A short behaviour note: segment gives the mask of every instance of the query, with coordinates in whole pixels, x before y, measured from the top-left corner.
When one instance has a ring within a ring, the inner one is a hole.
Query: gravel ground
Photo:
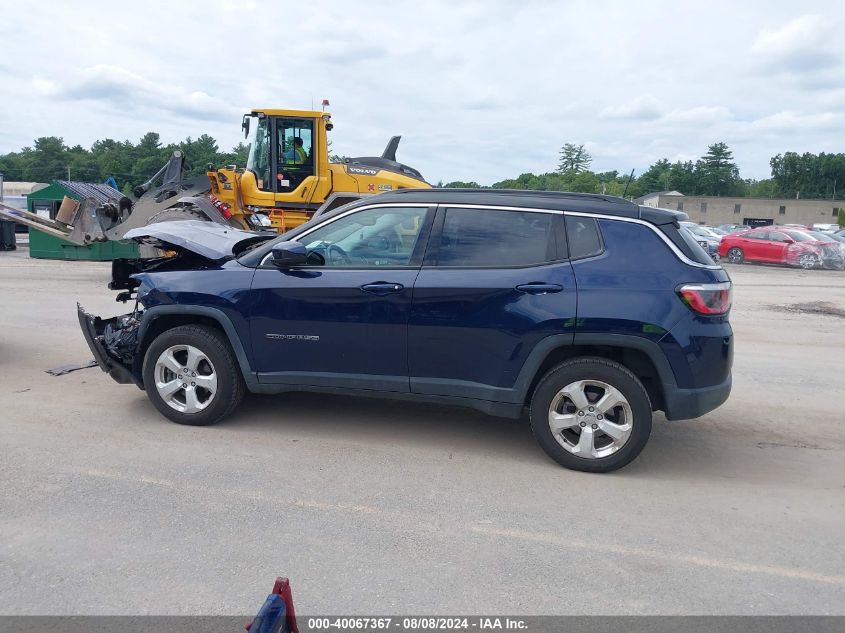
[[[298,613],[421,614],[488,613],[553,614],[845,614],[845,433],[842,317],[785,307],[821,301],[845,309],[845,273],[752,266],[734,267],[736,345],[734,394],[723,407],[699,420],[671,423],[657,414],[650,444],[632,466],[608,476],[570,472],[552,463],[535,444],[526,425],[465,410],[317,395],[253,396],[224,424],[202,429],[177,426],[160,417],[139,389],[116,384],[95,368],[51,378],[44,369],[91,358],[76,322],[75,301],[102,315],[124,311],[106,288],[108,264],[30,260],[25,249],[0,255],[0,483],[0,614],[244,614],[256,611],[276,575],[291,576]]]

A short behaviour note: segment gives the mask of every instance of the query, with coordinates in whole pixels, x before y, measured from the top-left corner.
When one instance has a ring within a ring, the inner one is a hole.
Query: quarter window
[[[602,243],[597,223],[594,219],[585,217],[573,216],[566,216],[566,230],[568,239],[570,259],[576,259],[588,257],[600,254],[603,249]]]
[[[448,209],[445,216],[437,256],[437,266],[484,267],[525,266],[537,265],[555,259],[555,243],[553,227],[555,215],[546,213],[476,209]]]
[[[309,253],[309,259],[313,265],[332,267],[362,268],[402,267],[411,265],[415,254],[419,255],[420,241],[429,211],[425,208],[378,207],[360,211],[338,219],[296,239],[306,246]]]

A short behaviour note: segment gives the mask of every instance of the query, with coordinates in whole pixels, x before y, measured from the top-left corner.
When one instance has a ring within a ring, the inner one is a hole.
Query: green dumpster
[[[30,227],[29,232],[29,255],[34,258],[68,260],[108,261],[118,258],[139,258],[139,245],[132,241],[112,241],[80,246]],[[117,205],[124,196],[121,192],[106,184],[88,183],[74,181],[54,180],[50,185],[27,195],[27,207],[30,212],[55,220],[62,200],[66,196],[81,202],[88,198],[92,198],[99,204],[112,203]]]
[[[118,258],[139,258],[139,245],[131,240],[124,240],[93,243],[86,246],[80,246],[29,227],[29,256],[35,258],[67,260],[109,261]]]

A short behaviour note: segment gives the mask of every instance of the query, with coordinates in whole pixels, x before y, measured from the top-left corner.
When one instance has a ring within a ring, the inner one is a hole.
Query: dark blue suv
[[[650,435],[653,411],[661,409],[670,420],[698,417],[724,403],[731,389],[732,332],[728,319],[732,288],[729,277],[678,224],[686,215],[600,195],[518,191],[433,189],[395,191],[360,200],[320,216],[275,239],[201,221],[165,222],[134,230],[127,236],[168,252],[168,257],[114,262],[111,288],[123,291],[119,298],[137,300],[134,312],[106,320],[78,311],[84,334],[101,368],[120,382],[138,384],[162,414],[181,424],[209,425],[233,412],[245,392],[272,393],[300,390],[419,400],[468,406],[493,415],[520,418],[527,409],[536,440],[553,459],[568,468],[598,472],[614,470],[636,458]]]

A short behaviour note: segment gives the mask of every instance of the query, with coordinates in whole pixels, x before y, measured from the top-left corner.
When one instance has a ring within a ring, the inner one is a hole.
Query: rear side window
[[[571,259],[578,259],[598,255],[603,251],[603,246],[596,220],[592,218],[573,216],[567,216],[565,222],[569,248],[569,254]]]
[[[673,225],[665,225],[658,227],[671,239],[673,234],[681,237],[681,244],[675,243],[685,255],[697,263],[711,265],[714,263],[706,251],[701,246],[692,232],[687,230],[676,230]]]
[[[554,215],[545,213],[476,209],[447,209],[441,234],[437,256],[437,266],[485,267],[526,266],[541,264],[555,259],[555,244],[553,226]]]

